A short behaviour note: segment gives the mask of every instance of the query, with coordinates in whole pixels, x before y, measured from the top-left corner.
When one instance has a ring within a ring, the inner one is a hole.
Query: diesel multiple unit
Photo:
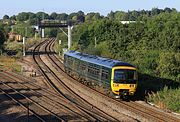
[[[117,96],[125,96],[134,95],[135,91],[136,91],[138,78],[136,68],[132,65],[126,62],[123,62],[118,60],[114,60],[86,54],[75,51],[69,51],[64,54],[64,65],[66,73],[67,73],[76,77],[75,78],[91,83],[99,84],[113,93]]]

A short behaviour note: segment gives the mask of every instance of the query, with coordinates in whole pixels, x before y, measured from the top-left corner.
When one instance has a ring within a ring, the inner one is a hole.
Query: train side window
[[[91,74],[93,74],[93,71],[92,66],[88,66],[88,72]]]
[[[99,74],[99,69],[95,67],[89,65],[88,67],[88,71],[90,74],[98,76]]]
[[[71,58],[69,58],[68,63],[69,65],[73,65],[73,59]]]
[[[76,69],[78,69],[80,65],[79,59],[78,61],[76,58],[74,64]]]
[[[102,70],[102,78],[104,79],[108,79],[108,71]]]
[[[95,72],[95,76],[96,74],[98,77],[99,73],[99,69],[98,68],[94,68]]]
[[[85,64],[81,62],[79,68],[80,66],[80,70],[85,70],[86,69],[86,65]]]

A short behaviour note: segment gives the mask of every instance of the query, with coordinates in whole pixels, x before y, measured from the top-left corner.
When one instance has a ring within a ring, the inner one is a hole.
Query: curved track
[[[127,102],[115,100],[104,95],[105,94],[99,93],[108,99],[116,104],[117,104],[121,106],[122,106],[122,108],[126,109],[142,117],[148,119],[146,120],[157,121],[176,122],[179,122],[180,120],[179,118],[176,118],[176,117],[162,111],[158,111],[158,110],[151,107],[148,107],[140,104],[136,102],[130,101],[131,102]],[[54,54],[54,53],[51,55],[49,55],[49,59],[50,58],[52,63],[54,63],[54,65],[58,71],[64,71],[63,66],[62,60],[61,62]],[[50,45],[48,50],[50,51],[48,52],[54,52],[53,47],[53,43],[50,44],[52,45]],[[95,95],[98,91],[93,90]],[[87,87],[82,84],[81,83],[82,87]],[[79,83],[78,81],[77,83]]]
[[[95,107],[87,101],[70,89],[56,74],[55,71],[52,70],[52,66],[51,68],[46,64],[43,62],[44,58],[41,54],[48,54],[49,59],[47,60],[50,60],[50,55],[54,54],[52,53],[54,52],[49,52],[48,47],[52,44],[54,40],[47,40],[43,42],[36,46],[33,52],[34,55],[33,56],[34,60],[38,66],[49,85],[57,94],[69,103],[73,104],[76,108],[77,109],[81,111],[80,115],[86,115],[89,121],[120,121],[114,117],[113,117],[102,111],[98,108]]]
[[[37,102],[36,103],[40,104],[50,111],[53,113],[51,116],[52,119],[53,115],[64,120],[65,121],[71,121],[69,120],[78,121],[87,121],[89,120],[89,116],[87,115],[81,115],[81,110],[77,110],[71,103],[69,103],[61,97],[57,96],[58,95],[54,93],[46,88],[41,88],[43,87],[39,86],[30,80],[32,79],[27,79],[23,77],[21,77],[11,73],[11,74],[7,72],[3,73],[0,73],[0,78],[1,76],[4,80],[4,84],[9,85],[14,89],[20,90],[18,91],[24,93],[21,93],[27,95],[25,96],[32,99]],[[47,118],[46,121],[48,121]],[[48,115],[50,115],[49,113]]]

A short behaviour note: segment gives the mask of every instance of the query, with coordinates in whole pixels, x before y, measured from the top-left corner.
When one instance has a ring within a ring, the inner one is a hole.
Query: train
[[[71,51],[64,53],[64,68],[66,73],[72,76],[82,82],[87,84],[99,86],[102,86],[105,91],[109,91],[107,93],[112,95],[117,98],[126,98],[134,95],[136,91],[138,83],[138,77],[137,68],[131,64],[126,62],[101,57],[93,55],[91,55],[71,50]]]

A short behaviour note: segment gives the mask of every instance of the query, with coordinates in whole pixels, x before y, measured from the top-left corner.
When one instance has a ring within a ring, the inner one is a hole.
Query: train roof
[[[64,54],[81,60],[84,61],[98,65],[99,65],[110,68],[117,66],[129,66],[134,67],[134,66],[126,62],[121,61],[117,60],[115,60],[107,58],[103,58],[98,56],[92,55],[87,54],[75,51],[69,51]]]

